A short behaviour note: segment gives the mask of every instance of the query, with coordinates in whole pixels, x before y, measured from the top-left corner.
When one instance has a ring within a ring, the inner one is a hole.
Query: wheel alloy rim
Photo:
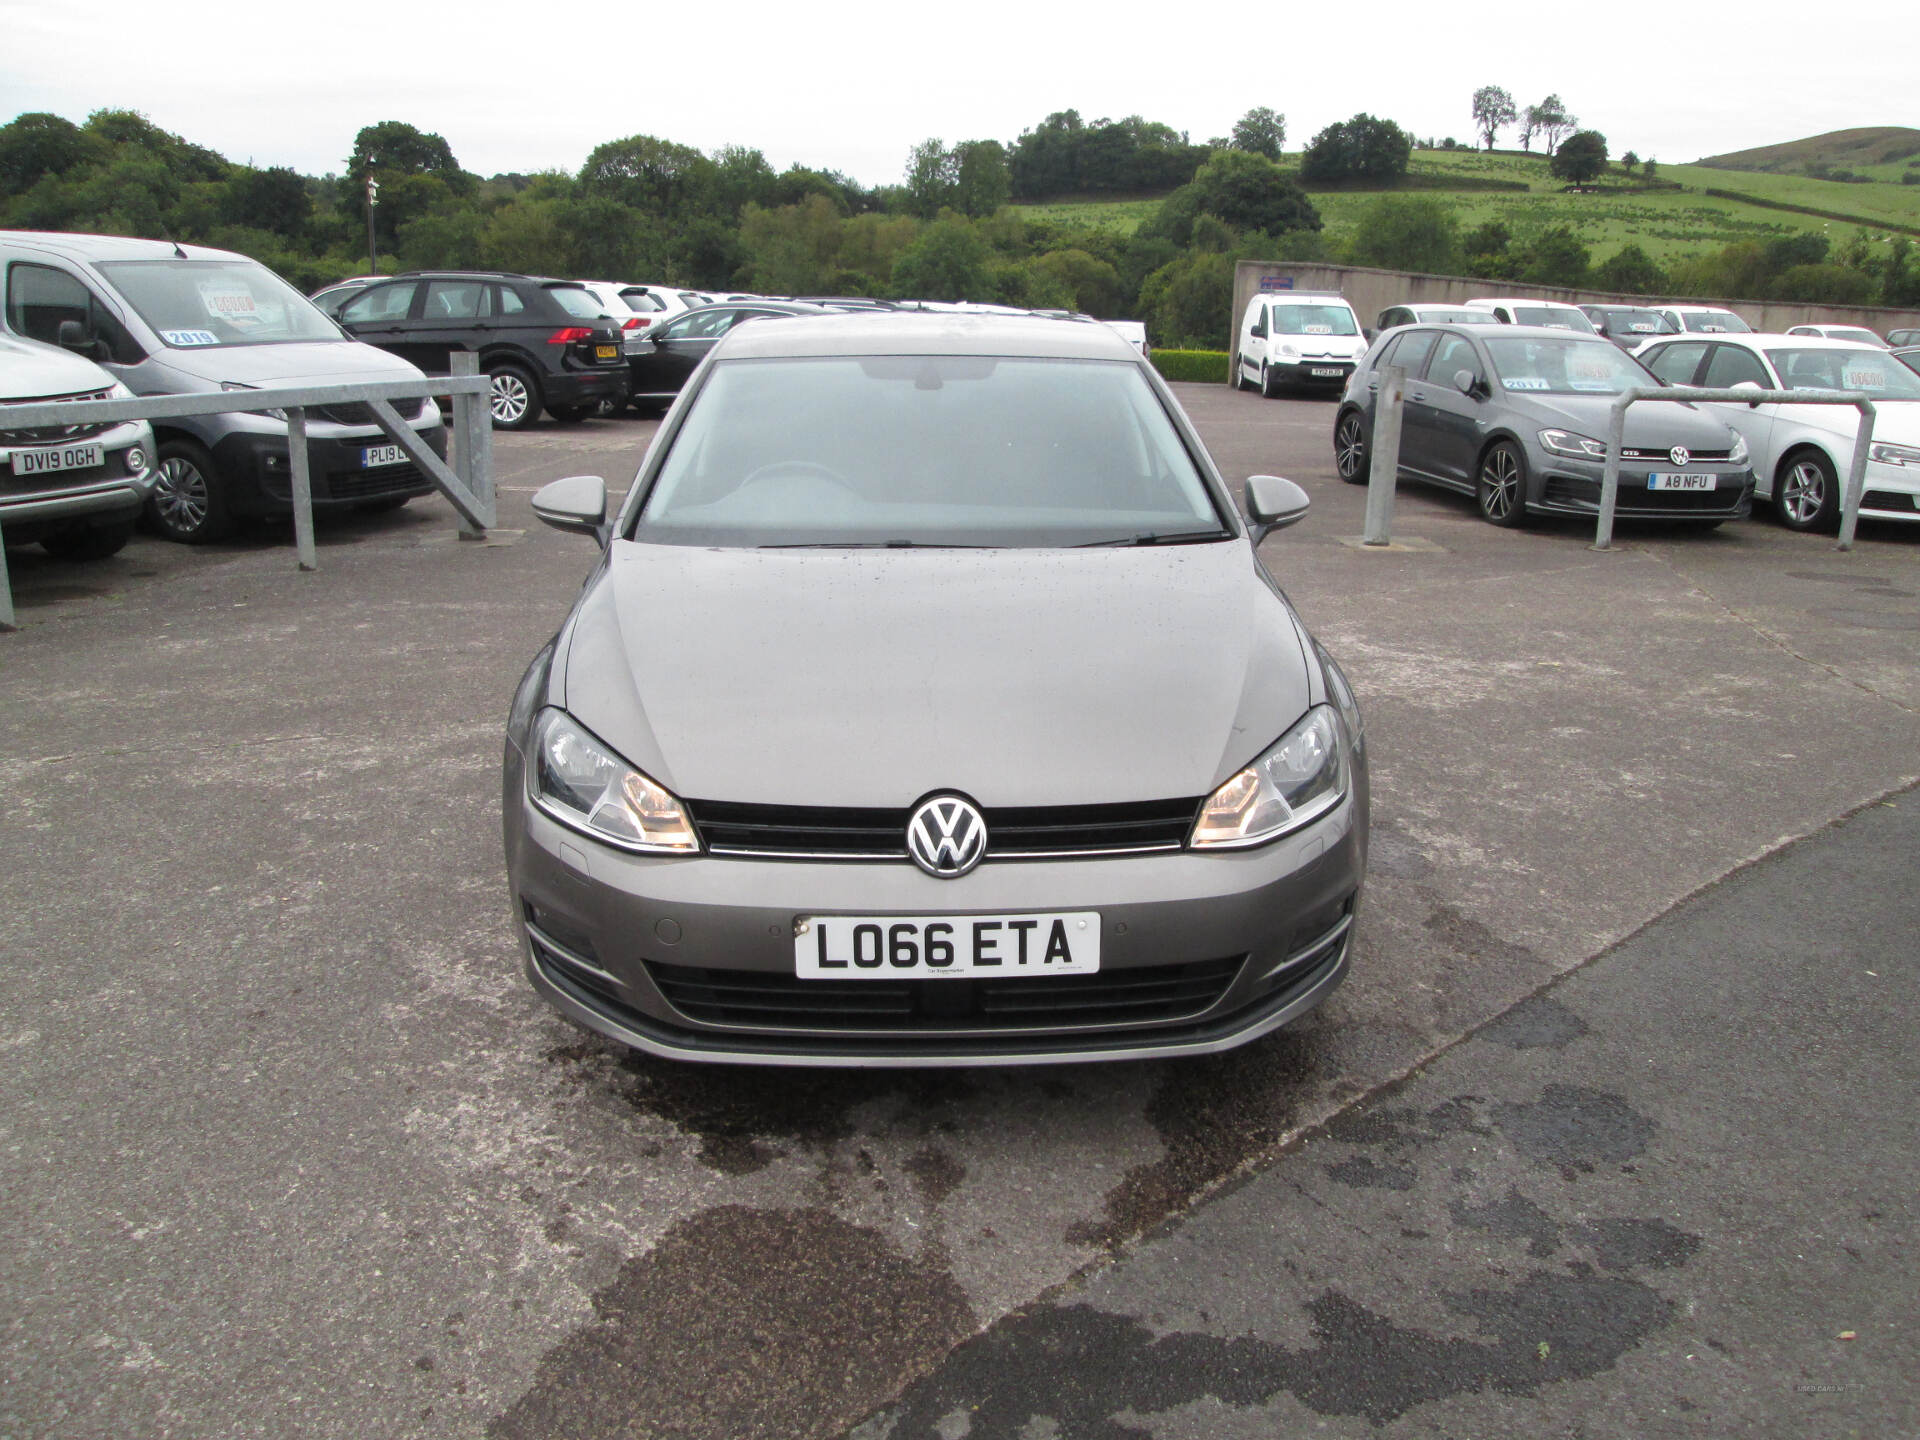
[[[1351,478],[1359,474],[1363,448],[1360,425],[1356,417],[1350,416],[1341,424],[1337,442],[1336,455],[1338,469],[1343,478]]]
[[[1782,488],[1782,503],[1791,519],[1802,525],[1812,522],[1822,510],[1825,498],[1825,476],[1818,466],[1809,461],[1801,461],[1791,467]]]
[[[176,455],[161,462],[153,496],[156,512],[168,529],[176,533],[187,534],[197,530],[206,520],[209,508],[209,497],[206,479],[193,463]]]
[[[491,377],[491,411],[494,419],[505,424],[516,423],[524,417],[529,407],[530,398],[527,386],[519,377],[509,373],[500,373]]]
[[[1519,467],[1513,455],[1505,449],[1499,449],[1490,454],[1483,466],[1482,477],[1485,493],[1483,504],[1484,512],[1490,520],[1504,520],[1511,514],[1518,498],[1519,480]]]

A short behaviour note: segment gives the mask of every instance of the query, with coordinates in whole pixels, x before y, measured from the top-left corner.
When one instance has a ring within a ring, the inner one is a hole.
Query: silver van
[[[45,345],[0,335],[0,538],[10,548],[38,543],[59,559],[99,560],[118,552],[129,540],[154,483],[152,434],[146,421],[86,421],[54,426],[22,426],[8,420],[12,406],[126,398],[130,392],[94,363]]]
[[[48,343],[95,361],[138,395],[204,393],[269,387],[420,378],[421,372],[409,362],[352,339],[286,282],[246,256],[204,247],[110,236],[0,230],[4,331]],[[245,520],[291,514],[291,473],[285,415],[264,411],[160,419],[153,422],[157,475],[145,514],[162,535],[191,544],[219,539]],[[375,424],[365,404],[346,404],[308,412],[314,508],[391,509],[433,487]],[[400,412],[437,454],[446,453],[446,432],[434,402],[398,402]]]

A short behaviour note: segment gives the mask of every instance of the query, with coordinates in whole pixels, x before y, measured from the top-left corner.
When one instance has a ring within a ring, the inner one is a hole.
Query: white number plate
[[[1341,369],[1330,367],[1314,368],[1311,371],[1312,376],[1324,378],[1338,378],[1344,373]]]
[[[14,474],[20,477],[65,470],[98,466],[104,462],[104,447],[99,444],[80,444],[45,450],[14,450],[11,455]]]
[[[876,979],[1093,974],[1099,971],[1100,917],[1096,911],[1059,914],[842,917],[808,917],[795,935],[796,974],[802,979]]]
[[[405,453],[398,444],[364,448],[362,454],[362,468],[374,468],[382,466],[401,463],[406,459]]]
[[[1647,485],[1650,490],[1684,491],[1714,491],[1717,487],[1717,477],[1712,474],[1677,472],[1650,472]]]

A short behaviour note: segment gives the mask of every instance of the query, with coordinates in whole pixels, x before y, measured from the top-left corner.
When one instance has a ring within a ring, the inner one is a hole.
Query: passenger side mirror
[[[1758,383],[1750,380],[1735,382],[1729,389],[1759,392],[1765,388]],[[1757,409],[1759,400],[1748,400],[1749,408]]]
[[[1247,511],[1251,521],[1252,539],[1256,546],[1272,532],[1289,526],[1304,518],[1310,507],[1310,498],[1300,486],[1288,479],[1270,475],[1255,475],[1248,478],[1245,489]]]
[[[1452,377],[1453,383],[1460,392],[1471,398],[1477,398],[1479,386],[1476,374],[1471,369],[1463,368],[1455,371]]]
[[[1377,335],[1375,329],[1367,327],[1363,327],[1362,332],[1363,337],[1370,345]]]
[[[582,475],[558,479],[542,487],[532,498],[532,507],[537,518],[556,529],[592,535],[604,546],[611,537],[606,515],[607,490],[602,477]]]
[[[88,337],[86,330],[78,320],[60,320],[56,332],[58,346],[88,358],[97,360],[107,357],[107,347],[103,341]]]

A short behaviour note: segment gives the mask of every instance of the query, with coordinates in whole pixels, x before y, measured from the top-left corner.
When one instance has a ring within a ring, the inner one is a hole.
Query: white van
[[[1473,298],[1465,302],[1467,307],[1492,313],[1501,323],[1566,329],[1585,334],[1597,333],[1589,318],[1575,305],[1532,298],[1516,297]]]
[[[1339,293],[1260,293],[1250,301],[1240,324],[1235,384],[1241,390],[1257,385],[1263,395],[1274,397],[1282,386],[1313,386],[1337,389],[1343,386],[1369,345],[1351,305]]]

